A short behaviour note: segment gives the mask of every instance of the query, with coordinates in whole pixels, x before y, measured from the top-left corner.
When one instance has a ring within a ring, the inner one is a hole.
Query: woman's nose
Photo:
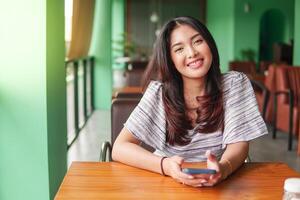
[[[191,46],[191,47],[188,48],[188,53],[187,51],[188,57],[188,58],[192,58],[196,56],[198,53],[198,52],[195,48]]]

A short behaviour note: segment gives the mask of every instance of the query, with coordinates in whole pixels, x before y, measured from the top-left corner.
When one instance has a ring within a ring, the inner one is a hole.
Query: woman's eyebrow
[[[191,40],[199,36],[202,37],[200,33],[197,33],[191,37]]]
[[[171,49],[173,49],[173,48],[182,44],[183,43],[179,42],[177,43],[176,43],[172,45],[171,44]],[[202,37],[200,33],[197,33],[190,38],[192,40],[197,37],[199,36]]]
[[[173,48],[182,44],[183,43],[179,42],[177,43],[176,43],[172,45],[171,44],[171,49],[173,49]]]

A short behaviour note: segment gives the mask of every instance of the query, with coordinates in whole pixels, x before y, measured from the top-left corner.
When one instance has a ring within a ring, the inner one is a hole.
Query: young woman
[[[179,182],[195,187],[212,186],[224,179],[243,164],[248,154],[249,141],[262,135],[267,134],[267,130],[264,122],[260,115],[250,82],[244,74],[236,72],[229,72],[222,75],[219,66],[219,56],[215,42],[207,28],[199,21],[190,17],[179,17],[171,20],[164,25],[154,47],[154,53],[149,65],[146,82],[148,86],[140,102],[128,119],[114,144],[112,155],[113,160],[122,162],[129,165],[170,176]],[[214,169],[218,172],[213,175],[189,175],[181,171],[182,162],[194,162],[196,161],[206,161],[208,169]],[[142,141],[155,149],[154,154],[139,146]],[[156,75],[156,80],[150,80],[152,74]]]

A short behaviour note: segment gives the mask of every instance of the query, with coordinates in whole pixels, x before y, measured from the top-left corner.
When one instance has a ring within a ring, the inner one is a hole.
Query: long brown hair
[[[219,130],[223,130],[224,124],[224,116],[223,99],[221,79],[221,73],[219,65],[219,54],[214,39],[206,27],[199,21],[191,17],[177,17],[167,22],[163,27],[156,41],[153,54],[144,75],[144,89],[152,79],[160,80],[163,84],[162,89],[162,95],[166,116],[167,143],[171,145],[185,145],[191,142],[187,136],[188,130],[193,128],[191,120],[186,116],[186,109],[183,91],[183,81],[181,75],[177,70],[171,58],[170,51],[170,36],[173,30],[179,25],[188,25],[201,34],[201,35],[207,43],[212,53],[212,63],[207,75],[206,89],[207,93],[206,95],[196,97],[200,104],[197,110],[198,116],[196,120],[197,124],[197,131],[203,133],[211,133]]]

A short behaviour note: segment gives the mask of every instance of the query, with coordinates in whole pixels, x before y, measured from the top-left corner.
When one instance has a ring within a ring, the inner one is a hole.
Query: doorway
[[[267,11],[262,15],[260,22],[259,45],[260,43],[259,50],[259,61],[273,61],[274,56],[273,49],[274,44],[277,44],[284,43],[284,40],[285,32],[287,28],[285,24],[286,24],[286,19],[282,12],[280,10],[272,9]]]

